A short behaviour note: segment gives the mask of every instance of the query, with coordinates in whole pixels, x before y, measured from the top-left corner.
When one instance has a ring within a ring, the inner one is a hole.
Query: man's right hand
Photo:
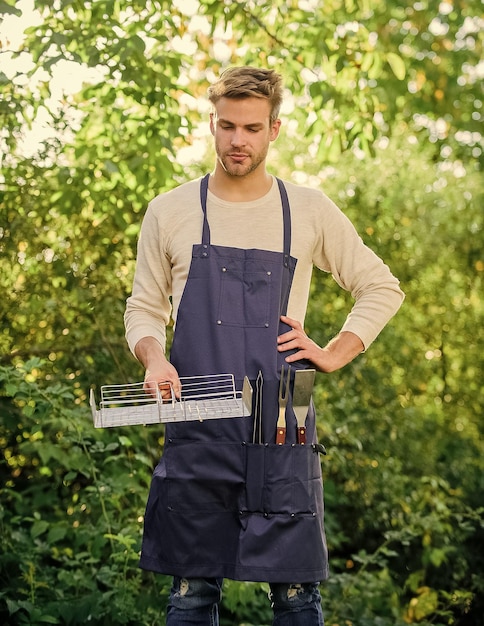
[[[144,390],[152,396],[156,396],[156,389],[158,388],[163,399],[170,400],[172,396],[171,390],[172,388],[176,398],[180,398],[181,388],[181,383],[176,369],[167,359],[159,342],[153,337],[149,336],[141,339],[135,346],[135,354],[139,361],[145,366],[146,370],[144,382]]]

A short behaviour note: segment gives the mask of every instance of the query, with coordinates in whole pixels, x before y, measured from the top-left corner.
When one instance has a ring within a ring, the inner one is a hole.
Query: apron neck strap
[[[207,216],[207,197],[209,177],[210,175],[209,173],[202,178],[200,188],[200,197],[203,214],[202,245],[209,246],[210,244],[210,230],[208,221]]]
[[[278,185],[281,198],[283,215],[283,261],[285,268],[289,265],[291,238],[291,230],[290,207],[286,189],[282,181],[278,178],[276,178]],[[209,173],[202,178],[200,188],[200,197],[203,214],[202,245],[210,246],[210,230],[207,215],[207,198],[209,177]]]
[[[278,178],[276,178],[278,185],[282,203],[283,217],[283,225],[284,229],[283,238],[283,251],[284,255],[283,259],[283,263],[285,267],[289,266],[291,239],[291,226],[290,207],[286,189],[282,181]]]

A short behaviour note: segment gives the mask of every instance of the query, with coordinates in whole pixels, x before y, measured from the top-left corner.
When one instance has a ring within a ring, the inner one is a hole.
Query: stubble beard
[[[227,175],[234,177],[239,177],[239,178],[247,176],[256,170],[265,160],[267,153],[263,154],[259,154],[254,157],[254,155],[249,155],[248,158],[249,162],[247,164],[243,163],[235,163],[231,162],[230,157],[226,154],[224,155],[217,149],[218,159]]]

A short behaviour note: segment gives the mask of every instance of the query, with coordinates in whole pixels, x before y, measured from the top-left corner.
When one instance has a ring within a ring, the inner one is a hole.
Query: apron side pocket
[[[312,447],[307,445],[270,445],[266,448],[265,479],[265,488],[266,510],[270,513],[283,513],[292,515],[305,514],[312,514],[318,511],[318,492],[321,488],[321,468],[318,455],[314,454]]]
[[[191,442],[173,442],[166,446],[164,456],[166,469],[167,505],[170,509],[177,512],[190,511],[201,511],[205,512],[216,511],[233,512],[238,511],[240,494],[244,487],[244,462],[242,454],[242,445],[237,443]]]

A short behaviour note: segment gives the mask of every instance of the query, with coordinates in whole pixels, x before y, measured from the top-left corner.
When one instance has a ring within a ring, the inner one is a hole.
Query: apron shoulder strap
[[[203,215],[202,245],[209,246],[210,244],[210,230],[208,221],[207,216],[207,200],[208,186],[209,178],[210,174],[206,174],[201,180],[200,189],[200,198]]]
[[[282,180],[276,178],[278,185],[281,198],[283,215],[283,262],[285,267],[289,266],[291,240],[291,226],[290,207],[287,192]],[[209,177],[209,173],[202,178],[200,186],[200,198],[203,215],[202,245],[210,246],[210,229],[207,216],[207,198]]]
[[[290,207],[287,192],[282,180],[276,178],[278,185],[281,198],[283,214],[283,223],[284,227],[283,240],[283,251],[284,255],[283,262],[285,267],[289,266],[291,239],[291,224]]]

